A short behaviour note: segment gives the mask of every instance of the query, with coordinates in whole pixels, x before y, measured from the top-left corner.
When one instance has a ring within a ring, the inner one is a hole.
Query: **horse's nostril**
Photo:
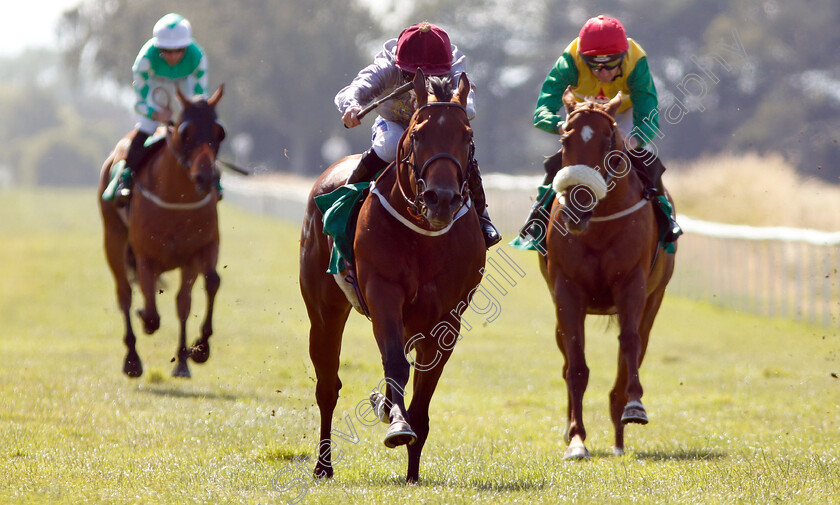
[[[424,202],[428,205],[435,206],[438,202],[439,198],[436,191],[432,190],[428,190],[423,193],[423,198]]]

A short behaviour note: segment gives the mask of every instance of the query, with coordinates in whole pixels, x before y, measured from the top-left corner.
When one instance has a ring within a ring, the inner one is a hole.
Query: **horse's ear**
[[[190,102],[190,101],[181,91],[179,86],[175,86],[176,96],[181,103],[184,109],[186,109]]]
[[[426,86],[426,79],[422,70],[418,67],[413,80],[414,90],[417,101],[416,108],[419,108],[427,104],[428,100],[428,94]]]
[[[566,109],[567,114],[570,114],[577,106],[577,102],[575,98],[574,93],[571,86],[567,86],[567,87],[562,97],[562,101]]]
[[[462,72],[459,77],[458,88],[456,93],[452,101],[457,102],[461,105],[466,108],[469,93],[471,87],[470,82],[465,72]]]
[[[618,110],[620,106],[623,99],[621,91],[619,91],[617,95],[606,104],[606,111],[610,116],[614,117]]]
[[[208,101],[208,103],[211,107],[215,108],[217,104],[222,97],[224,93],[224,84],[221,84]]]

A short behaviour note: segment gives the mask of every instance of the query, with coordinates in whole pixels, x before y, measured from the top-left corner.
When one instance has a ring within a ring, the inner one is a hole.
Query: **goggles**
[[[186,50],[186,48],[173,48],[171,49],[158,49],[158,53],[162,56],[168,54],[173,54],[184,53]]]
[[[581,55],[581,57],[586,64],[588,66],[594,71],[599,71],[605,69],[612,70],[621,65],[621,64],[626,53],[617,53],[619,54],[607,55]]]

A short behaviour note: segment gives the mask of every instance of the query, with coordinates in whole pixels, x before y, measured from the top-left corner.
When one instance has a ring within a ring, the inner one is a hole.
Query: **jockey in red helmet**
[[[339,91],[334,100],[346,127],[351,128],[361,124],[358,114],[365,105],[393,92],[398,87],[412,80],[418,68],[427,76],[450,76],[456,83],[461,73],[466,72],[466,56],[451,43],[448,34],[441,28],[426,21],[408,27],[401,32],[398,38],[386,41],[382,50],[376,54],[372,63],[361,70],[348,86]],[[372,147],[362,155],[360,162],[348,179],[348,184],[371,180],[389,164],[395,160],[398,143],[414,112],[410,93],[405,93],[381,103],[376,110],[378,114],[372,126]],[[469,173],[469,184],[476,209],[479,215],[483,234],[488,248],[502,239],[492,224],[486,210],[486,200],[477,167]],[[472,84],[466,107],[468,119],[475,118],[475,88]]]
[[[647,196],[664,195],[660,177],[665,169],[656,155],[652,141],[659,134],[658,109],[658,96],[648,65],[646,52],[634,39],[628,38],[621,22],[609,16],[599,15],[586,21],[576,38],[569,44],[549,72],[543,84],[534,113],[534,126],[551,134],[562,134],[565,120],[562,96],[569,86],[579,102],[592,97],[606,101],[613,98],[621,91],[623,98],[616,119],[632,163],[645,183]],[[562,164],[562,150],[545,161],[546,173],[544,184],[550,184]],[[544,221],[536,204],[522,232],[524,237],[534,220]],[[674,221],[671,229],[680,230]]]

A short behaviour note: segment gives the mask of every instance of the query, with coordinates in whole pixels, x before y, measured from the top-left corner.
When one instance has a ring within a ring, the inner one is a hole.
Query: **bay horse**
[[[462,314],[481,280],[485,257],[485,246],[476,212],[470,206],[466,181],[473,159],[473,134],[465,109],[470,86],[467,76],[462,73],[456,87],[447,78],[429,78],[430,92],[423,72],[418,70],[413,80],[417,106],[399,144],[397,158],[374,183],[372,191],[360,208],[354,238],[355,265],[359,290],[368,307],[374,335],[381,356],[387,388],[370,396],[377,417],[389,425],[383,442],[390,448],[406,444],[408,453],[407,482],[416,482],[419,477],[419,462],[429,429],[429,403],[460,331]],[[309,352],[317,376],[316,397],[320,412],[320,443],[314,477],[329,478],[333,475],[331,456],[331,425],[341,383],[338,375],[342,333],[352,306],[332,275],[326,272],[330,256],[330,242],[323,232],[323,218],[313,199],[342,186],[359,158],[354,155],[331,166],[317,179],[310,194],[302,227],[300,255],[300,285],[310,321]],[[413,366],[414,370],[411,405],[406,409],[403,393]]]
[[[584,321],[587,314],[617,315],[620,329],[617,378],[609,395],[610,412],[615,432],[614,454],[621,455],[624,451],[624,426],[628,423],[648,424],[648,417],[641,401],[643,390],[638,373],[648,345],[650,332],[674,268],[675,255],[660,252],[655,203],[643,197],[643,182],[632,168],[614,118],[622,99],[620,94],[607,103],[588,100],[578,104],[569,88],[562,96],[568,119],[561,137],[563,167],[555,178],[553,186],[558,196],[552,203],[551,224],[548,228],[546,254],[540,256],[540,267],[556,307],[556,340],[564,358],[563,372],[567,387],[566,459],[589,458],[589,453],[584,444],[586,433],[583,420],[583,398],[590,372],[585,359]]]
[[[176,94],[182,106],[182,112],[177,123],[166,130],[166,146],[159,149],[140,167],[132,167],[135,171],[133,195],[128,209],[118,209],[114,202],[98,199],[103,222],[106,259],[115,280],[118,303],[123,315],[125,327],[124,343],[128,347],[122,371],[131,378],[142,376],[142,364],[135,347],[136,340],[130,317],[132,282],[136,280],[145,301],[144,309],[138,311],[145,333],[152,334],[160,327],[160,317],[155,303],[159,279],[163,272],[180,268],[181,280],[177,298],[177,310],[180,326],[177,363],[172,376],[190,377],[187,358],[201,364],[209,358],[214,300],[220,284],[220,278],[216,270],[220,242],[217,210],[218,194],[215,183],[219,175],[215,166],[216,155],[225,134],[215,110],[223,94],[223,85],[208,99],[197,97],[188,100],[176,87]],[[190,312],[192,287],[199,274],[204,276],[207,306],[200,337],[190,349],[186,344],[186,324]],[[98,192],[100,196],[109,183],[111,167],[125,157],[131,133],[116,146],[102,167]]]

